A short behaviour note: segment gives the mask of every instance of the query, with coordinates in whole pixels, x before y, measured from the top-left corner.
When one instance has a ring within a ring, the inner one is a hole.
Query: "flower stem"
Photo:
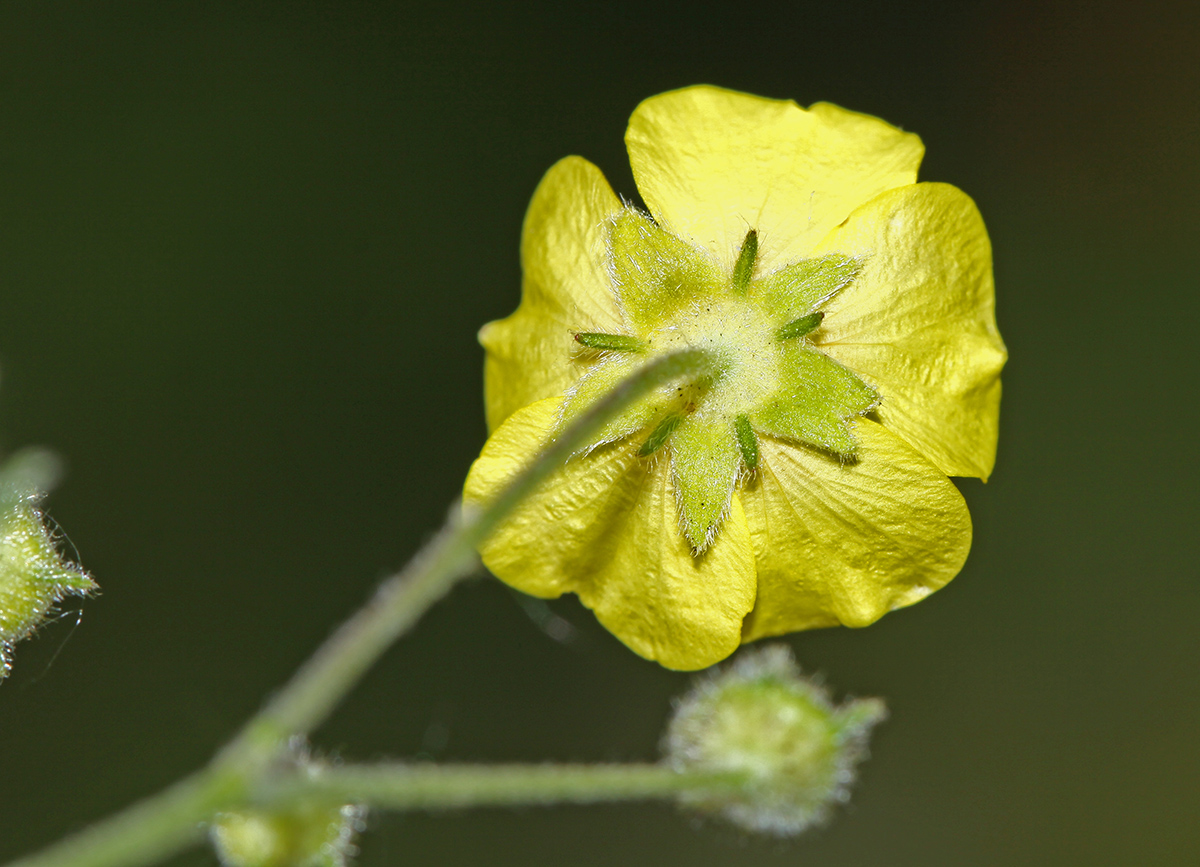
[[[37,853],[10,863],[9,867],[112,867],[116,865],[146,865],[167,857],[201,839],[203,834],[202,824],[221,808],[244,799],[244,785],[241,780],[210,767],[176,783],[161,792]]]
[[[327,640],[258,716],[251,721],[234,745],[248,739],[259,743],[264,736],[279,742],[295,734],[304,734],[323,721],[377,658],[459,579],[476,568],[476,548],[536,487],[605,424],[646,393],[668,381],[710,373],[711,363],[707,354],[700,350],[685,350],[653,360],[617,385],[607,396],[574,422],[485,508],[470,510],[461,517],[452,517],[445,528],[401,572],[385,581],[372,600]]]
[[[683,792],[717,789],[736,789],[744,783],[744,774],[681,772],[656,764],[565,765],[481,765],[385,764],[349,765],[329,769],[317,776],[296,776],[287,780],[268,783],[253,794],[254,804],[268,806],[310,804],[335,806],[348,803],[363,804],[373,808],[399,810],[605,802],[623,800],[671,799]]]
[[[12,863],[9,867],[110,867],[146,864],[167,856],[200,838],[200,825],[215,812],[244,804],[245,792],[268,771],[269,763],[293,735],[306,734],[322,722],[391,643],[403,634],[460,579],[476,569],[476,547],[530,493],[608,421],[646,393],[669,381],[711,373],[711,361],[701,350],[686,350],[653,360],[616,386],[606,397],[575,421],[485,508],[455,511],[441,532],[416,555],[402,571],[385,580],[372,599],[329,638],[207,768],[169,788],[34,855]],[[468,785],[472,778],[484,785],[486,774],[476,778],[458,777],[458,806],[470,805]],[[486,786],[481,791],[482,803],[508,803],[489,794]],[[589,779],[603,786],[604,776],[575,778],[583,788]]]

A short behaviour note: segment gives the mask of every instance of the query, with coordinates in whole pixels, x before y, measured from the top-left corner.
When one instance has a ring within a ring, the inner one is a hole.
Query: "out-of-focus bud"
[[[733,662],[701,678],[693,690],[679,701],[662,746],[669,764],[679,772],[745,775],[745,784],[735,789],[724,788],[689,792],[681,797],[682,804],[705,813],[717,814],[745,830],[789,837],[828,819],[834,805],[847,801],[857,765],[865,756],[870,729],[887,716],[881,699],[859,699],[835,706],[824,689],[803,677],[788,647],[777,645],[744,651]]]
[[[47,453],[31,450],[13,457],[0,468],[0,680],[9,673],[11,646],[30,635],[63,597],[70,595],[88,595],[96,589],[96,583],[77,566],[63,559],[37,505],[40,498],[37,488],[52,475],[52,459]]]
[[[330,807],[326,805],[298,805],[277,809],[245,809],[217,814],[210,828],[210,838],[224,867],[344,867],[357,852],[355,838],[365,828],[366,808],[356,805]],[[281,761],[289,772],[315,777],[320,775],[328,765],[312,755],[302,739],[294,739],[287,754]]]

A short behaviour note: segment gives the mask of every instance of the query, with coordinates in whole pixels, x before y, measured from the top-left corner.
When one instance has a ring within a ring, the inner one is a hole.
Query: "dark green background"
[[[995,242],[999,321],[1010,350],[999,461],[992,483],[965,482],[977,541],[964,573],[945,591],[864,631],[832,630],[791,636],[799,660],[843,691],[886,696],[894,716],[879,735],[852,806],[829,827],[788,845],[753,840],[647,805],[380,817],[364,842],[364,865],[1193,865],[1200,861],[1200,662],[1195,439],[1200,268],[1200,24],[1194,2],[575,4],[187,2],[0,3],[0,435],[6,448],[44,442],[64,454],[71,472],[49,506],[105,592],[18,650],[14,675],[0,687],[0,860],[35,848],[197,768],[304,656],[439,524],[484,438],[477,326],[511,311],[518,299],[517,239],[525,204],[544,169],[569,152],[595,160],[622,193],[635,193],[621,142],[627,116],[642,97],[697,81],[870,112],[921,134],[929,150],[922,177],[957,184],[978,200]],[[488,578],[461,586],[383,660],[316,740],[352,759],[430,755],[451,760],[650,760],[670,702],[689,680],[631,655],[571,600],[554,605],[581,635],[567,647],[541,633],[504,588]],[[177,863],[212,863],[200,850]]]

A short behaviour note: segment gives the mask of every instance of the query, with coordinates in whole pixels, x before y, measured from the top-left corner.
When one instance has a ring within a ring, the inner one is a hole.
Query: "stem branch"
[[[574,422],[487,506],[452,520],[401,572],[386,580],[372,600],[329,638],[245,730],[242,736],[258,741],[262,734],[279,741],[295,734],[305,734],[325,719],[376,659],[455,583],[476,567],[476,548],[539,484],[585,444],[602,426],[646,393],[670,380],[704,374],[712,365],[706,352],[689,349],[655,359],[621,382],[587,412]]]
[[[203,832],[202,823],[228,804],[245,798],[242,780],[214,772],[210,768],[179,781],[168,788],[104,820],[33,855],[11,862],[10,867],[114,867],[118,865],[146,865],[167,857],[201,839]]]
[[[33,855],[13,863],[9,867],[111,867],[147,864],[171,854],[200,838],[200,825],[218,811],[244,805],[247,791],[266,774],[271,760],[293,735],[306,734],[322,722],[383,652],[460,579],[476,569],[476,547],[530,493],[607,422],[639,398],[667,381],[706,374],[712,364],[701,350],[686,350],[648,362],[574,422],[487,506],[459,514],[398,573],[385,580],[372,599],[329,638],[207,768],[173,786]],[[411,796],[410,806],[466,806],[477,803],[548,803],[553,800],[588,800],[587,786],[609,791],[608,797],[652,797],[655,785],[664,794],[673,780],[678,792],[682,780],[663,769],[633,765],[631,770],[601,767],[595,775],[577,770],[556,777],[548,768],[451,769],[440,783],[434,768],[384,768],[377,777],[368,769],[353,769],[362,775],[353,784],[380,786],[379,805],[404,806],[403,787],[410,784],[426,793]],[[520,787],[544,793],[532,800],[520,800]],[[390,786],[391,802],[381,793]],[[478,786],[478,797],[471,796],[471,786]],[[325,779],[343,780],[339,772]]]
[[[438,809],[486,806],[540,805],[650,799],[671,799],[686,791],[736,788],[744,783],[744,775],[685,773],[655,764],[566,765],[449,765],[385,763],[374,765],[350,765],[329,769],[317,776],[293,778],[266,784],[252,795],[256,805],[317,804],[332,806],[353,803],[391,810]]]

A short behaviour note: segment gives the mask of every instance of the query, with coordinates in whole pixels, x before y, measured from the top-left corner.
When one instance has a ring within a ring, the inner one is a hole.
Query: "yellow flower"
[[[575,592],[607,628],[638,653],[673,669],[698,669],[725,658],[743,641],[814,627],[870,624],[888,611],[920,600],[958,574],[970,548],[971,526],[965,503],[947,475],[987,477],[994,464],[1004,347],[994,321],[990,244],[974,202],[953,186],[915,182],[923,147],[919,139],[876,119],[821,102],[809,108],[701,85],[652,97],[636,108],[625,136],[635,178],[650,215],[622,204],[595,165],[568,156],[549,170],[531,200],[522,238],[523,299],[514,315],[483,327],[489,439],[466,481],[465,501],[487,503],[570,420],[647,360],[686,346],[705,348],[713,361],[713,375],[656,392],[607,425],[602,434],[517,509],[480,549],[485,563],[504,582],[538,597]]]

